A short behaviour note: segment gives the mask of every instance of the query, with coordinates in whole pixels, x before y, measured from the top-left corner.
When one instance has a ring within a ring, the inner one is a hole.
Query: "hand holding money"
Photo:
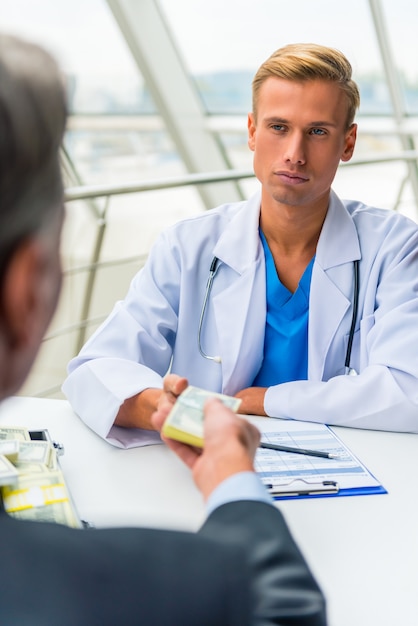
[[[245,471],[254,471],[253,462],[261,434],[251,423],[235,415],[226,404],[230,402],[233,409],[237,411],[236,399],[192,387],[188,387],[179,397],[171,412],[167,405],[159,409],[153,416],[154,423],[160,427],[164,420],[161,430],[163,438],[171,449],[191,468],[196,485],[206,500],[219,484],[234,474]],[[178,431],[182,431],[183,435],[188,429],[189,436],[192,430],[192,437],[201,434],[202,449],[193,444],[189,445],[178,440]],[[176,441],[164,434],[166,430],[177,436]]]
[[[167,437],[203,448],[204,428],[204,408],[205,402],[211,398],[216,398],[233,411],[236,412],[240,405],[240,400],[236,398],[222,394],[208,391],[194,386],[187,386],[174,403],[167,418],[162,427],[162,434]]]

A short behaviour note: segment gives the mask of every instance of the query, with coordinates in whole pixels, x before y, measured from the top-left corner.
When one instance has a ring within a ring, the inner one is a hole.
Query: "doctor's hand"
[[[163,389],[153,388],[148,388],[132,397],[125,400],[121,406],[115,420],[115,425],[126,427],[135,427],[150,430],[160,430],[151,422],[151,417],[154,412],[165,406],[170,410],[179,395],[185,390],[188,385],[187,379],[174,374],[170,374],[165,377],[163,384]]]
[[[163,437],[166,443],[183,461],[192,470],[194,481],[206,500],[217,486],[226,479],[235,474],[245,471],[254,471],[253,461],[260,439],[260,433],[255,426],[238,416],[216,399],[211,399],[206,402],[204,410],[204,448],[202,449]],[[165,404],[151,417],[155,427],[160,430],[170,410],[169,405]]]
[[[257,387],[251,387],[242,390],[234,395],[242,400],[238,410],[241,414],[265,416],[267,415],[264,410],[264,399],[267,388]]]
[[[178,397],[188,386],[188,380],[175,374],[169,374],[164,378],[163,389],[157,403],[157,411],[167,408],[169,411],[176,401]]]

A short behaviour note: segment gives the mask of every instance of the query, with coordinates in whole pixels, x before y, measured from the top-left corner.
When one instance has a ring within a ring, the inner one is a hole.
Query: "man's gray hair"
[[[63,205],[63,186],[60,168],[59,151],[66,123],[66,106],[64,86],[60,70],[51,55],[37,45],[6,34],[0,34],[0,272],[4,271],[4,264],[15,247],[25,238],[35,233],[50,223]]]

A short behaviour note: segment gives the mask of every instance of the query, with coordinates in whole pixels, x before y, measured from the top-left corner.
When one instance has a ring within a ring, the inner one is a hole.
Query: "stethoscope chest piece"
[[[349,367],[351,368],[346,368],[345,375],[350,376],[356,376],[358,375],[357,371],[353,368]]]

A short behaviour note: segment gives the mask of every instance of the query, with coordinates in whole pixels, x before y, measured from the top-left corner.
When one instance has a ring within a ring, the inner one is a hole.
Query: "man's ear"
[[[1,299],[1,321],[5,338],[11,349],[18,350],[28,348],[36,342],[40,342],[45,326],[45,322],[43,318],[46,306],[42,301],[44,293],[43,284],[45,269],[45,251],[40,240],[35,237],[29,237],[16,248],[9,260],[3,279]]]
[[[350,160],[353,154],[356,142],[357,132],[357,124],[353,123],[350,127],[346,132],[345,141],[345,145],[343,153],[341,159],[344,163]]]
[[[248,116],[248,120],[247,124],[248,128],[248,145],[250,149],[250,150],[254,151],[255,147],[255,139],[256,125],[254,115],[253,113],[249,113]]]

